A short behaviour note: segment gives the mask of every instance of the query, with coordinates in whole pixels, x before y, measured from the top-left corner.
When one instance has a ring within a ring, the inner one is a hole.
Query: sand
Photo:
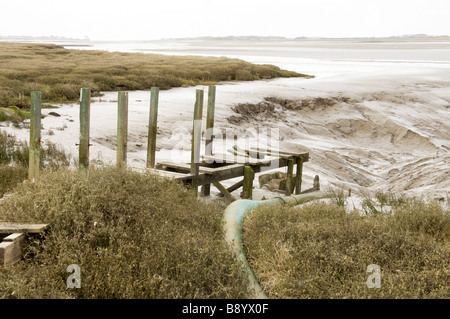
[[[271,61],[285,68],[316,75],[315,79],[278,79],[266,81],[223,83],[217,86],[215,125],[218,131],[237,135],[242,146],[248,138],[250,145],[257,145],[257,141],[251,137],[251,133],[272,129],[280,132],[280,147],[286,150],[304,150],[310,152],[310,162],[304,164],[304,188],[311,187],[315,175],[319,175],[322,189],[332,188],[352,189],[353,194],[382,191],[429,199],[448,198],[450,191],[450,61],[424,61],[356,60],[352,57],[360,49],[353,49],[351,59],[335,61],[331,58],[311,59],[262,56],[242,56],[252,62]],[[156,161],[189,162],[193,109],[196,90],[204,86],[172,89],[160,92]],[[103,97],[95,99],[91,106],[91,142],[90,157],[92,163],[115,163],[117,112],[117,92],[106,92]],[[129,93],[129,141],[128,164],[133,167],[145,167],[150,94],[147,90]],[[55,110],[43,110],[43,114],[56,111],[61,117],[49,115],[42,120],[42,141],[53,141],[70,152],[76,161],[78,154],[77,146],[79,135],[79,105],[70,103]],[[29,130],[2,123],[0,128],[14,134],[19,138],[28,140]],[[259,188],[255,179],[254,198],[279,196]],[[222,142],[218,140],[215,145],[216,152],[233,146],[233,141]],[[441,54],[448,54],[448,47],[443,47]],[[237,180],[230,180],[223,184],[230,185]],[[233,195],[239,196],[238,190]]]

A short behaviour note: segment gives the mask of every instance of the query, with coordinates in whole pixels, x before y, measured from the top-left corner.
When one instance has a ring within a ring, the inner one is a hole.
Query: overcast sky
[[[450,0],[211,0],[106,0],[1,0],[0,35],[59,36],[81,38],[86,36],[93,40],[144,40],[179,37],[246,35],[298,37],[373,37],[424,33],[430,35],[450,34]]]

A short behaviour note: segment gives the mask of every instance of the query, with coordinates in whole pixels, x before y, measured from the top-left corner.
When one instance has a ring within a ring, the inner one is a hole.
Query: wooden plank
[[[41,233],[47,229],[48,229],[49,225],[45,224],[28,224],[18,223],[4,222],[0,222],[0,233],[6,234],[17,233]]]
[[[244,172],[244,165],[240,164],[231,164],[233,165],[228,165],[220,167],[214,168],[214,172],[215,173],[202,176],[200,176],[198,181],[199,185],[202,185],[215,182],[243,176]]]
[[[184,172],[189,173],[190,171],[190,166],[189,164],[181,163],[161,162],[163,163],[158,163],[157,168],[160,169],[164,170],[168,168],[171,168],[179,170],[180,172]],[[199,166],[199,171],[206,174],[212,174],[214,173],[214,169],[206,167]]]
[[[200,186],[213,183],[213,182],[220,181],[243,176],[244,172],[244,164],[233,164],[229,165],[226,165],[219,167],[214,168],[202,166],[199,167],[199,175],[197,183],[199,187]],[[158,163],[157,168],[161,169],[170,168],[174,168],[178,170],[178,173],[184,172],[189,173],[189,165],[181,163],[170,163],[164,162],[162,163]],[[169,170],[165,172],[170,172]]]
[[[243,186],[244,180],[242,180],[238,182],[227,188],[225,189],[230,193]],[[221,193],[218,195],[219,197],[224,196]]]
[[[147,154],[147,168],[155,168],[156,139],[157,135],[157,119],[158,109],[159,91],[159,87],[152,87],[151,90],[150,111],[149,118],[148,141]]]
[[[220,182],[213,182],[213,184],[227,200],[227,201],[232,202],[236,200],[233,195],[230,194]]]
[[[216,154],[211,156],[205,155],[202,158],[204,162],[208,161],[208,163],[216,163],[220,164],[224,163],[231,164],[247,164],[258,165],[262,165],[266,162],[257,159],[253,159],[245,156],[232,156],[225,154]]]
[[[40,173],[40,164],[41,142],[41,92],[36,92],[31,92],[30,122],[29,162],[28,176],[30,180],[37,179]]]
[[[301,157],[303,160],[303,162],[308,162],[309,160],[309,152],[299,153],[287,152],[287,151],[272,149],[262,149],[254,147],[250,147],[250,150],[256,152],[262,153],[262,154],[270,156],[289,157]]]
[[[2,243],[0,243],[0,264],[9,265],[14,263],[18,261],[22,258],[22,249],[25,243],[26,237],[25,233],[14,233],[4,238]]]
[[[25,234],[23,233],[13,233],[4,238],[3,241],[8,242],[14,242],[18,241],[22,243],[25,239]]]
[[[12,264],[18,260],[18,255],[17,250],[17,245],[13,242],[1,242],[0,245],[0,264],[3,265],[8,265]]]
[[[127,167],[127,146],[128,124],[128,92],[118,92],[118,109],[117,132],[117,167]]]

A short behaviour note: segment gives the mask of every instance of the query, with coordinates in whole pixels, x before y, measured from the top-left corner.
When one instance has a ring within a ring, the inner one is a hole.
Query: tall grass
[[[222,226],[222,210],[214,204],[199,203],[193,192],[178,183],[149,174],[143,174],[111,168],[91,168],[87,178],[80,179],[76,172],[61,170],[46,173],[35,183],[27,181],[0,205],[0,219],[19,222],[48,223],[51,227],[44,239],[34,239],[26,249],[24,260],[13,266],[0,268],[0,298],[246,298],[246,278],[223,239]],[[81,267],[81,288],[68,289],[66,283],[68,276],[66,269],[72,263]]]
[[[427,204],[414,200],[408,200],[400,205],[393,206],[393,213],[381,213],[362,216],[357,213],[346,213],[343,205],[329,204],[312,204],[301,208],[283,207],[262,208],[252,212],[244,222],[243,240],[250,266],[261,285],[270,298],[450,298],[450,212],[437,204]],[[381,288],[368,288],[367,283],[368,277],[367,266],[375,264],[381,267]]]
[[[11,135],[4,131],[0,130],[0,199],[6,193],[12,190],[14,187],[27,178],[27,173],[29,162],[29,147],[26,142],[17,140],[15,136]],[[47,142],[41,146],[40,161],[40,165],[42,170],[56,169],[69,166],[70,162],[70,155],[56,145],[50,142]]]
[[[0,47],[0,107],[14,105],[21,108],[29,106],[29,96],[32,91],[41,91],[43,100],[50,102],[65,102],[78,100],[80,87],[86,87],[92,90],[94,95],[98,95],[100,91],[131,90],[142,90],[149,89],[154,86],[164,89],[201,84],[211,84],[223,81],[244,81],[285,77],[309,76],[294,72],[282,70],[272,65],[257,65],[241,60],[222,57],[171,56],[150,54],[78,50],[68,50],[56,45],[43,44],[2,43]]]

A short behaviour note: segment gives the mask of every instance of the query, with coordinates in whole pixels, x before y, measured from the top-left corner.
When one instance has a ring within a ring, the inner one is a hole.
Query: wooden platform
[[[285,151],[277,150],[243,149],[236,147],[229,150],[230,154],[223,154],[205,155],[201,156],[201,163],[198,164],[198,175],[191,174],[192,170],[191,164],[185,163],[180,163],[162,162],[157,164],[155,169],[147,169],[161,176],[181,180],[187,184],[192,184],[195,179],[196,186],[203,186],[203,195],[209,195],[209,191],[208,187],[212,184],[231,202],[235,198],[229,193],[244,185],[243,180],[237,183],[227,189],[220,184],[221,181],[241,177],[245,177],[245,171],[246,167],[251,169],[251,176],[247,176],[247,180],[251,179],[249,188],[253,183],[254,173],[258,173],[279,168],[288,167],[288,174],[293,175],[292,169],[294,164],[297,164],[297,180],[297,184],[300,189],[302,167],[303,163],[309,161],[309,153],[290,153]],[[251,190],[250,194],[244,195],[244,198],[251,198]],[[294,191],[290,189],[286,191],[290,194]]]
[[[10,265],[15,263],[22,258],[22,251],[24,246],[26,242],[27,234],[32,234],[41,233],[48,229],[48,224],[31,224],[13,223],[0,221],[0,265]],[[5,236],[3,239],[3,235]]]
[[[48,229],[48,225],[46,224],[31,224],[13,223],[0,221],[0,234],[22,233],[30,233],[32,234],[37,233],[41,233]]]

